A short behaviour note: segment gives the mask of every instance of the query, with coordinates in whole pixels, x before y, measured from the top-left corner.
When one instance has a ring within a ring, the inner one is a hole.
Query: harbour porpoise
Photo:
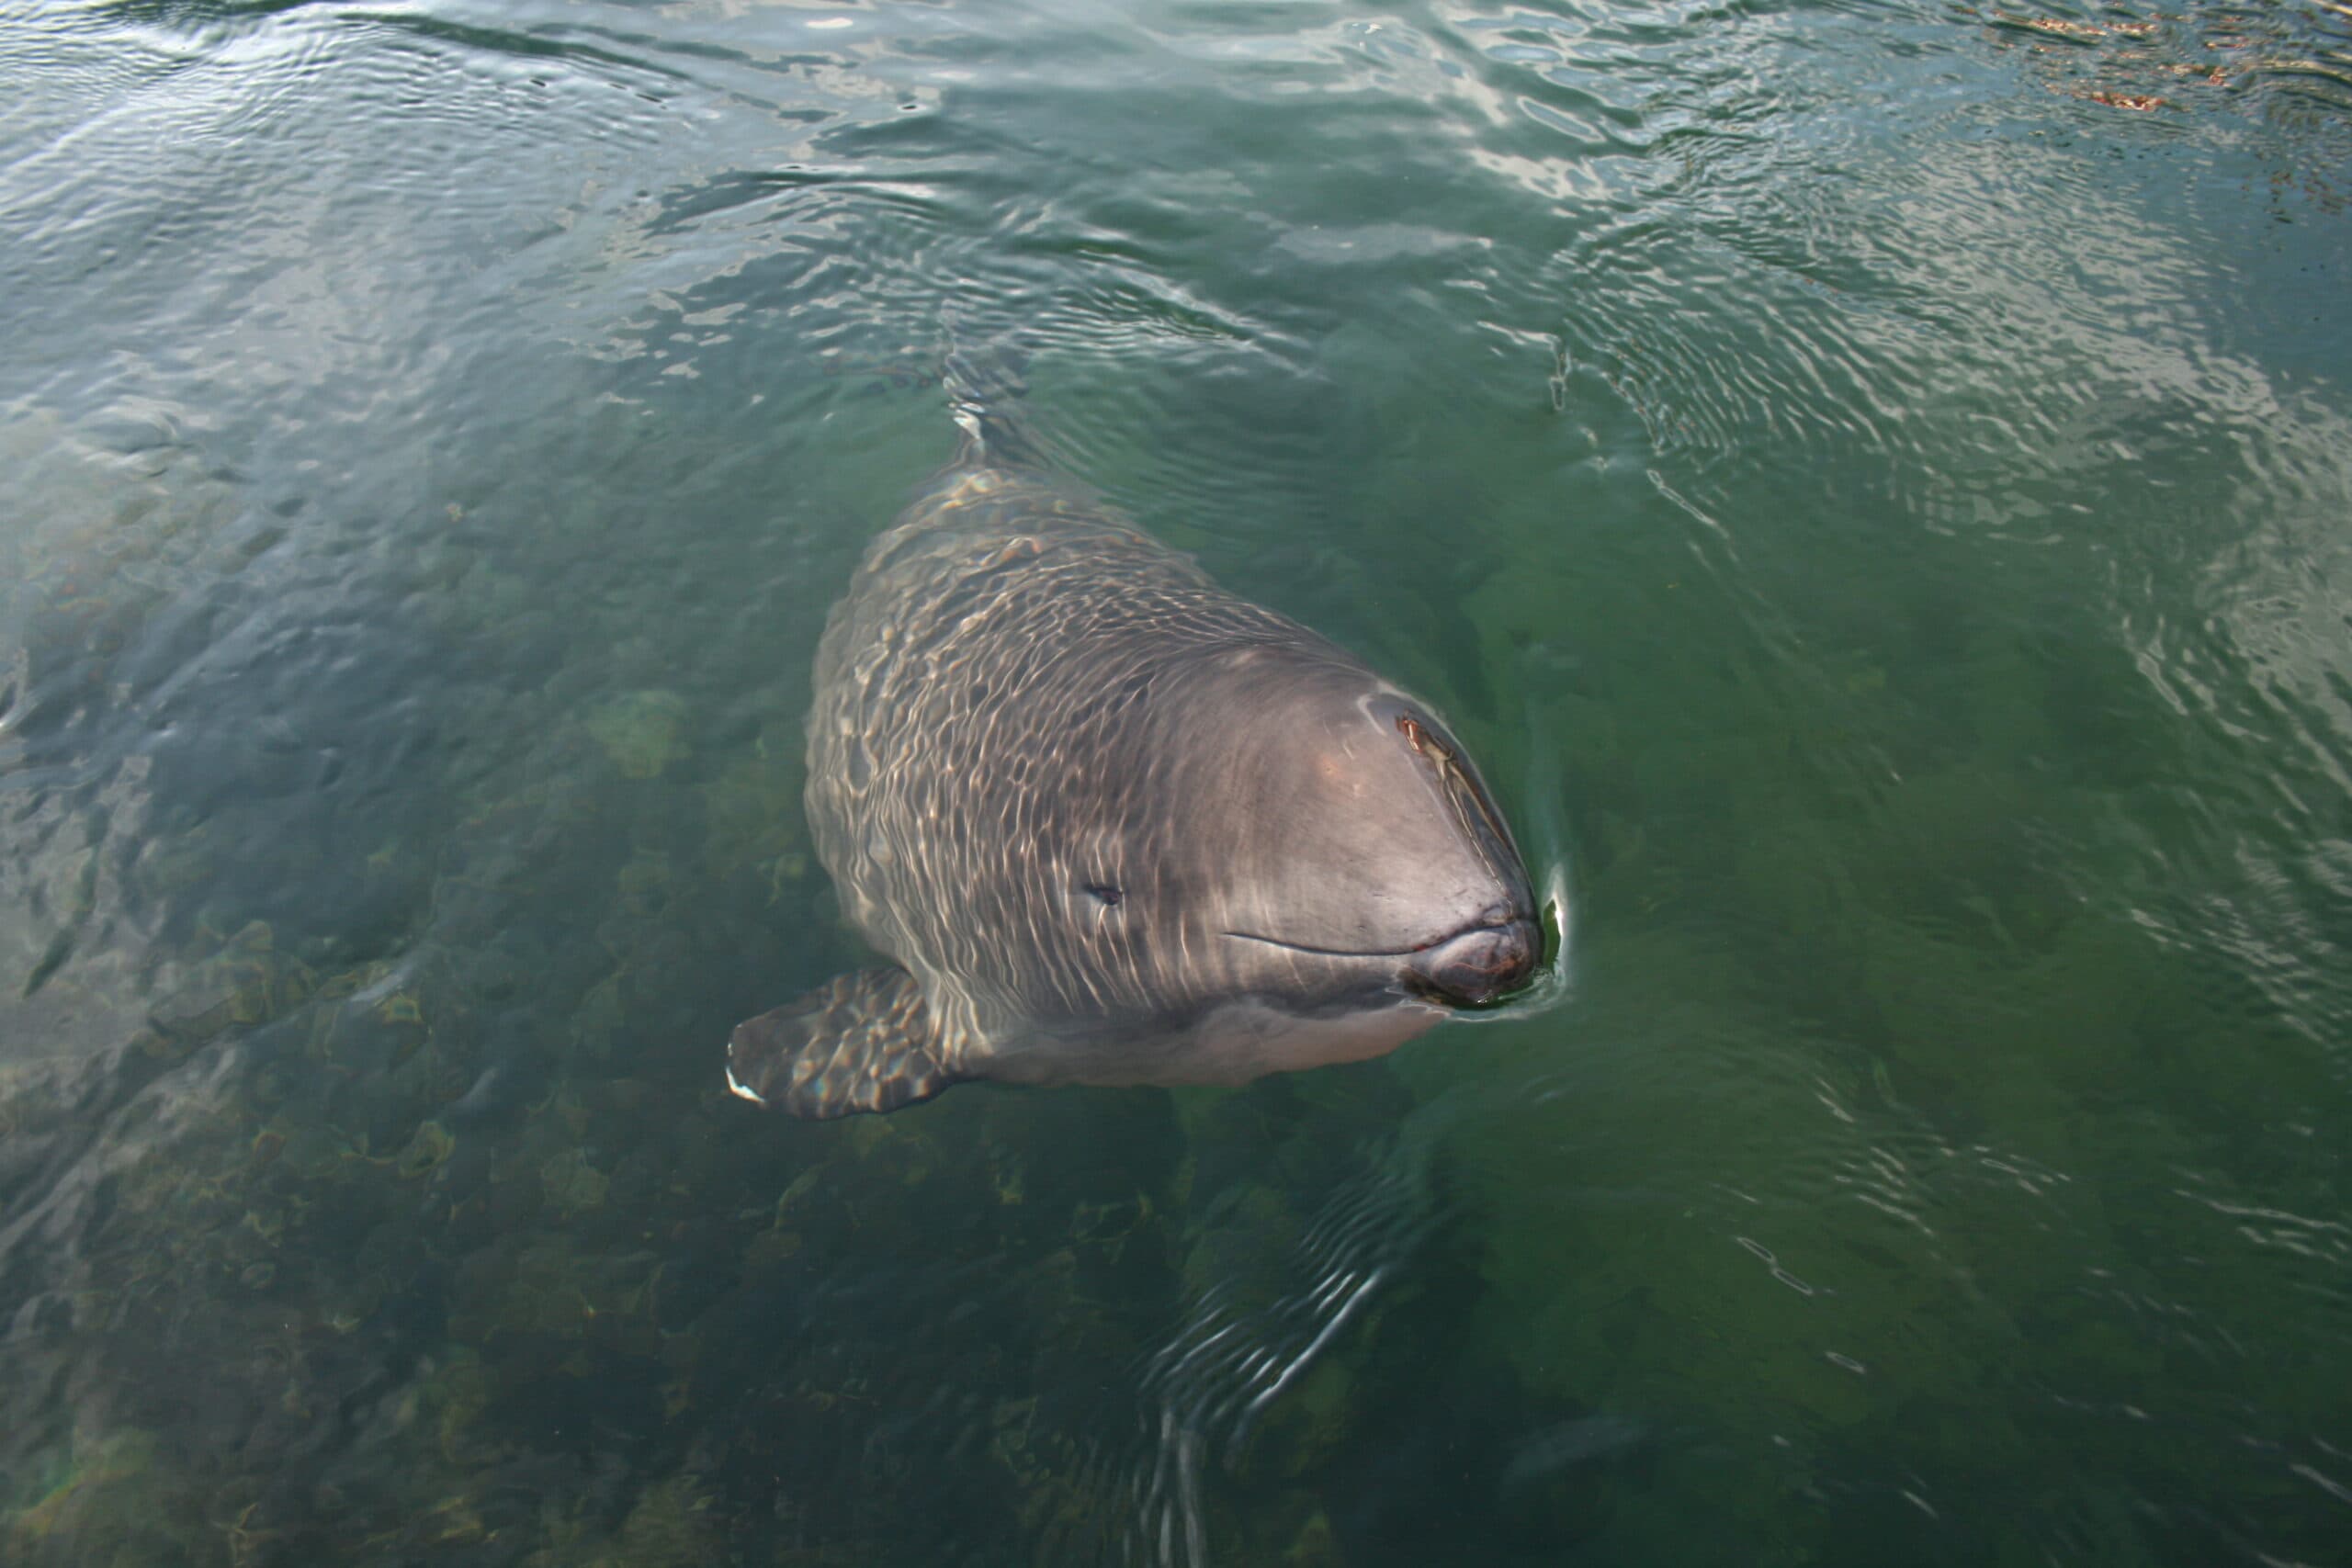
[[[1046,464],[1024,430],[982,399],[953,357],[947,380],[965,437],[958,457],[872,545],[829,618],[815,660],[805,804],[814,843],[852,923],[892,964],[848,974],[735,1028],[727,1058],[729,1089],[753,1103],[813,1119],[893,1110],[971,1078],[1029,1084],[1218,1084],[1385,1054],[1458,1009],[1487,1004],[1530,983],[1544,952],[1532,882],[1507,825],[1464,750],[1432,711],[1321,636],[1234,594]]]

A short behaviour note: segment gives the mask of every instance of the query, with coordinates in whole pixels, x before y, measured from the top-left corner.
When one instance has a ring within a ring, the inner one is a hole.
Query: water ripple
[[[1196,1303],[1189,1319],[1143,1368],[1138,1393],[1154,1417],[1152,1456],[1128,1483],[1136,1524],[1129,1548],[1143,1561],[1175,1568],[1200,1568],[1221,1558],[1212,1547],[1202,1494],[1204,1465],[1231,1462],[1262,1413],[1304,1374],[1408,1262],[1432,1223],[1427,1175],[1420,1161],[1401,1148],[1364,1153],[1363,1173],[1330,1194],[1281,1256],[1281,1277],[1218,1280]]]

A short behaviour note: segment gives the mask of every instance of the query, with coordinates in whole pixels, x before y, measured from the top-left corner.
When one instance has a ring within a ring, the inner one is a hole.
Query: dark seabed
[[[781,1564],[2344,1564],[2352,1554],[2352,11],[2334,1],[1971,4],[759,3],[0,4],[0,1562],[30,1567]],[[1234,587],[1324,630],[1447,710],[1573,913],[1564,998],[1436,1031],[1385,1060],[1219,1091],[962,1089],[899,1115],[816,1125],[761,1116],[724,1092],[729,1026],[859,961],[798,813],[809,654],[862,545],[954,447],[936,374],[950,336],[1027,346],[1030,412],[1065,466]]]

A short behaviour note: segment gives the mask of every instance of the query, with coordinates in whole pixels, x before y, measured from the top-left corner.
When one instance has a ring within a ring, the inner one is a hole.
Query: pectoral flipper
[[[932,1018],[915,977],[901,968],[845,973],[792,1003],[738,1024],[729,1043],[728,1077],[731,1091],[765,1108],[814,1120],[886,1111],[931,1097],[961,1079],[937,1055]]]

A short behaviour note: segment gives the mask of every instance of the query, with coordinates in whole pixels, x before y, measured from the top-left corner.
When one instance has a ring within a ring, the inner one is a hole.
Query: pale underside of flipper
[[[888,1111],[932,1097],[962,1078],[936,1056],[932,1020],[917,981],[904,969],[889,968],[847,973],[787,1005],[738,1024],[729,1041],[728,1082],[732,1092],[761,1106],[815,1120]]]

